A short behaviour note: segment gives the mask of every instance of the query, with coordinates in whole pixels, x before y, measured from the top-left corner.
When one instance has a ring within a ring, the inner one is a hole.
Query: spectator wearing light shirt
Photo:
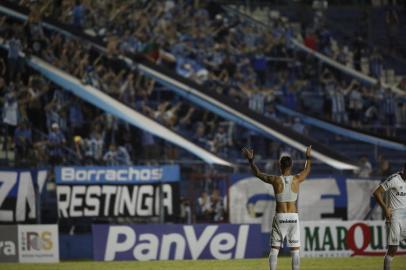
[[[14,132],[18,123],[19,114],[18,113],[18,101],[15,95],[15,91],[12,83],[8,88],[8,92],[5,96],[4,100],[2,113],[3,113],[2,117],[5,136],[4,144],[5,144],[4,148],[7,150],[11,147],[12,139],[13,135],[14,137]]]
[[[352,83],[350,86],[351,90],[349,94],[349,104],[348,108],[349,108],[350,117],[351,125],[354,127],[360,127],[361,125],[361,117],[363,106],[363,98],[359,90],[360,85]]]
[[[362,156],[360,160],[359,161],[359,169],[357,172],[357,176],[364,178],[369,178],[372,172],[372,166],[370,162],[369,161],[367,156]]]
[[[131,165],[131,162],[130,157],[126,149],[125,148],[121,146],[117,147],[115,144],[111,144],[108,151],[104,156],[103,159],[106,163],[106,165],[112,166],[119,165]]]
[[[346,123],[347,121],[347,116],[345,107],[345,103],[344,94],[341,88],[336,85],[338,84],[334,81],[329,83],[326,87],[329,97],[331,101],[331,113],[333,121],[339,123]]]
[[[88,159],[91,164],[93,162],[97,164],[100,163],[101,160],[103,156],[104,139],[102,134],[98,132],[93,133],[90,138],[85,141],[86,143],[86,149],[85,154],[87,161]]]

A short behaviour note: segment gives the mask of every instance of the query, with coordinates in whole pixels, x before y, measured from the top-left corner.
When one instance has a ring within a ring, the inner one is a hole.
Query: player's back
[[[297,207],[296,205],[299,188],[299,184],[298,181],[295,181],[295,177],[292,175],[282,175],[277,177],[276,181],[274,181],[273,185],[275,196],[277,202],[276,207],[276,213],[297,213]]]

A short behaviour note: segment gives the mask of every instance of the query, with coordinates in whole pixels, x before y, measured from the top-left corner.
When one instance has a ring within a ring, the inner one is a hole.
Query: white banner
[[[344,256],[383,256],[386,251],[386,229],[384,221],[306,221],[301,223],[301,255],[313,257]],[[399,247],[398,254],[406,254],[406,243],[402,242]]]
[[[301,221],[321,220],[325,219],[346,220],[361,220],[372,217],[377,219],[381,219],[381,210],[376,204],[372,196],[373,191],[378,185],[380,181],[371,179],[345,179],[344,177],[330,178],[311,178],[306,180],[301,184],[298,198],[299,214]],[[262,232],[271,232],[272,221],[275,211],[275,197],[273,189],[271,185],[264,183],[255,177],[246,177],[237,175],[233,184],[229,189],[230,203],[230,222],[235,224],[248,223],[253,223],[262,224]]]
[[[57,225],[18,225],[18,243],[19,262],[24,263],[52,263],[59,262],[59,244],[58,229]]]

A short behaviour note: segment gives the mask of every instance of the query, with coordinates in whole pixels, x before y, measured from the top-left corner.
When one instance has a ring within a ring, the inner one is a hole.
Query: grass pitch
[[[57,264],[0,264],[0,270],[94,270],[154,270],[158,269],[171,270],[263,270],[268,270],[267,258],[262,259],[229,260],[225,261],[205,260],[194,261],[190,260],[186,261],[163,261],[141,262],[132,261],[120,262],[100,262],[86,261],[64,262]],[[350,258],[301,258],[301,270],[316,270],[320,269],[337,270],[382,270],[383,257],[354,257]],[[397,256],[392,263],[392,270],[406,270],[406,256]],[[278,270],[291,270],[291,261],[289,257],[283,257],[278,259]]]

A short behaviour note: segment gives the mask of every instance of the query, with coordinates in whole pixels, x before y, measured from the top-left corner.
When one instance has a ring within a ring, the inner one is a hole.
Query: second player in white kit
[[[400,241],[406,240],[406,164],[404,164],[403,170],[390,176],[375,190],[374,195],[377,201],[384,211],[387,225],[387,240],[388,250],[384,259],[384,270],[390,270],[393,258],[396,254]],[[387,193],[388,202],[386,204],[383,198],[383,192]]]

